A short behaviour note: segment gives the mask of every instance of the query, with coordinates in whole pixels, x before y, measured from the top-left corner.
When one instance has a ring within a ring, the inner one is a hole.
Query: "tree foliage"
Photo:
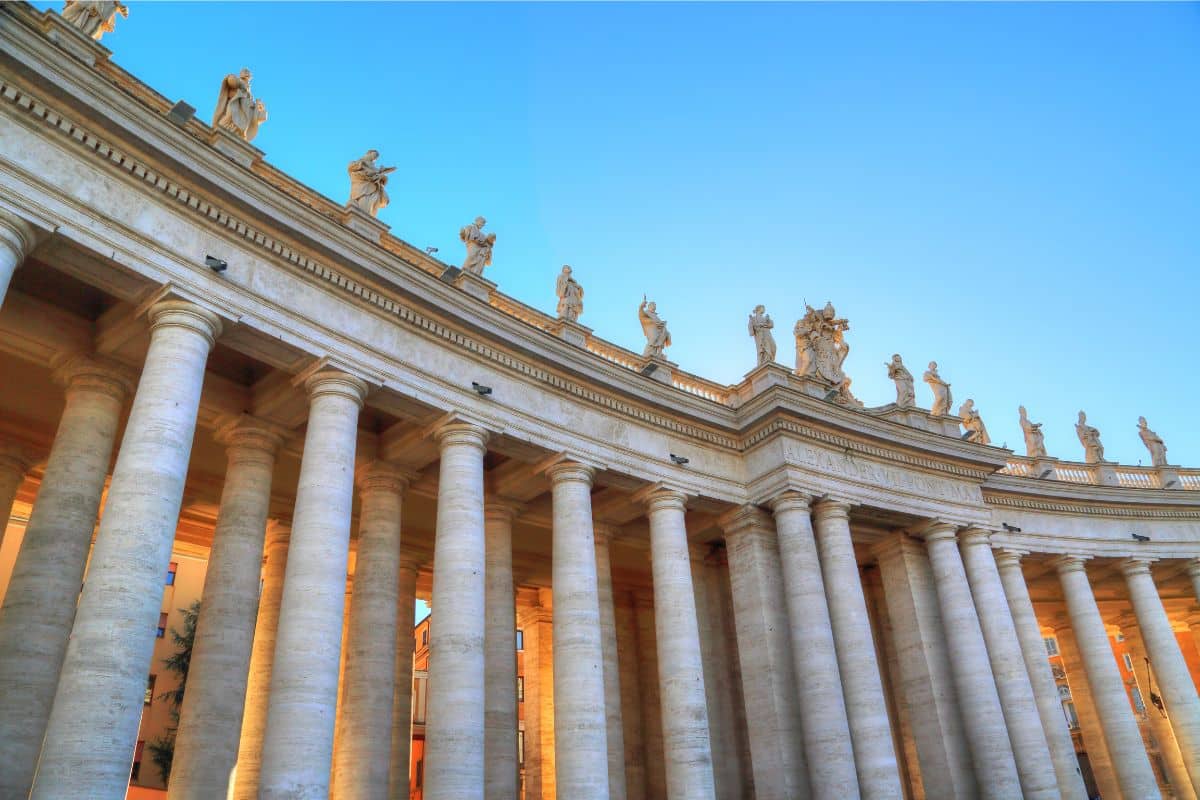
[[[164,784],[168,783],[173,761],[177,728],[188,676],[201,601],[197,600],[187,608],[179,609],[183,616],[183,629],[170,628],[170,634],[176,647],[175,652],[162,660],[164,669],[179,676],[175,688],[160,694],[157,698],[168,701],[172,725],[168,727],[165,735],[159,737],[148,745],[152,759],[159,771]]]

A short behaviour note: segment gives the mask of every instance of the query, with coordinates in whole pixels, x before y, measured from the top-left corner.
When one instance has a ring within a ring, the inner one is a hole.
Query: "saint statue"
[[[912,375],[903,364],[900,354],[894,354],[890,362],[885,362],[888,377],[894,381],[897,395],[896,404],[897,408],[910,408],[915,406],[915,399],[914,380]]]
[[[129,12],[127,6],[122,2],[111,0],[66,0],[61,15],[66,21],[94,40],[99,41],[105,33],[112,33],[115,29],[115,18],[118,13],[124,18],[128,18]]]
[[[850,349],[844,338],[844,333],[848,328],[848,320],[836,317],[836,311],[830,302],[820,311],[806,305],[806,315],[796,323],[793,331],[796,339],[796,372],[801,376],[818,378],[836,387],[841,387],[846,377],[842,368]]]
[[[1075,428],[1079,439],[1085,450],[1085,462],[1091,464],[1104,462],[1104,449],[1100,439],[1100,432],[1094,427],[1087,425],[1085,412],[1080,410]]]
[[[1047,458],[1047,453],[1044,442],[1044,435],[1041,430],[1042,424],[1031,422],[1028,418],[1025,406],[1019,406],[1020,425],[1023,432],[1028,458]]]
[[[754,338],[757,351],[757,362],[760,366],[764,364],[774,362],[777,348],[771,331],[774,325],[769,315],[765,313],[765,307],[760,304],[755,307],[753,313],[749,316],[748,327],[749,335]]]
[[[223,79],[212,123],[213,128],[223,128],[236,134],[248,142],[254,139],[262,122],[266,121],[267,117],[265,106],[261,100],[256,100],[251,93],[251,72],[244,67],[238,75],[229,74]]]
[[[671,337],[666,325],[666,321],[661,319],[656,313],[656,303],[647,301],[645,294],[639,309],[639,318],[647,343],[643,353],[643,358],[663,358],[665,348],[671,345]]]
[[[924,374],[923,379],[930,387],[934,396],[934,402],[930,413],[936,416],[949,416],[952,404],[952,395],[949,383],[945,382],[939,375],[936,361],[930,361],[927,370]]]
[[[967,399],[959,408],[959,416],[963,427],[966,431],[963,438],[969,441],[980,444],[990,444],[990,437],[979,413],[975,407],[973,399]]]
[[[350,204],[375,217],[381,209],[388,205],[389,199],[385,187],[390,173],[395,171],[396,167],[380,167],[375,163],[379,156],[378,151],[371,149],[362,157],[350,163],[347,168],[351,183]]]
[[[558,318],[576,323],[583,310],[583,303],[584,291],[581,286],[572,276],[572,268],[564,264],[556,283],[556,293],[559,299],[557,310]]]
[[[1139,436],[1150,453],[1153,467],[1167,466],[1166,447],[1163,439],[1149,428],[1145,417],[1139,417],[1138,424]]]
[[[461,267],[462,271],[475,275],[482,275],[484,268],[492,263],[492,255],[496,234],[482,232],[487,220],[483,216],[476,217],[473,223],[463,227],[460,231],[460,239],[465,243],[467,254]]]

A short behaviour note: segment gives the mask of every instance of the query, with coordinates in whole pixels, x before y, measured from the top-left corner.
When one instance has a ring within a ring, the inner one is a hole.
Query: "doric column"
[[[662,711],[659,688],[659,670],[653,593],[637,589],[633,594],[639,662],[639,680],[641,692],[641,714],[645,757],[646,797],[654,799],[667,797],[667,780],[665,762]]]
[[[854,797],[859,791],[854,754],[826,593],[812,525],[809,498],[797,492],[787,492],[772,501],[777,532],[778,546],[787,613],[780,618],[790,626],[791,660],[802,721],[801,732],[813,797]],[[743,663],[743,680],[753,682],[757,678]]]
[[[90,358],[73,358],[59,368],[55,376],[66,384],[66,403],[0,613],[0,798],[28,796],[68,641],[120,417],[134,381],[125,369]],[[12,498],[27,465],[19,453],[0,454],[0,510],[6,524]]]
[[[524,633],[524,669],[525,681],[524,719],[525,727],[524,787],[526,800],[548,800],[556,796],[554,742],[553,647],[552,595],[549,589],[530,590],[530,603],[520,609],[520,626]]]
[[[32,226],[13,214],[0,210],[0,305],[2,305],[13,273],[36,244],[37,233]]]
[[[402,498],[410,476],[386,462],[374,462],[364,469],[359,480],[360,511],[358,544],[353,599],[350,617],[342,702],[336,737],[338,741],[333,770],[334,796],[341,800],[380,800],[388,795],[397,638],[400,633],[410,638],[411,609],[398,632],[398,604],[400,568]]]
[[[219,431],[216,439],[227,447],[227,469],[210,553],[177,736],[168,794],[170,800],[218,798],[227,791],[229,775],[237,759],[238,743],[257,613],[262,557],[276,451],[283,440],[270,427],[249,418],[238,420]]]
[[[340,658],[353,495],[358,417],[368,386],[356,377],[334,370],[316,372],[305,381],[309,396],[309,414],[298,484],[286,572],[280,608],[260,771],[260,799],[325,798],[329,793]]]
[[[814,504],[814,529],[824,586],[837,587],[826,594],[853,748],[859,787],[864,798],[902,798],[902,788],[866,604],[849,526],[850,505],[842,500],[826,499]]]
[[[1052,622],[1063,670],[1067,678],[1071,700],[1074,704],[1088,761],[1101,797],[1122,797],[1090,686],[1069,618],[1066,614],[1058,614]]]
[[[388,799],[393,800],[409,800],[412,728],[413,672],[414,647],[413,620],[416,597],[416,583],[419,569],[417,562],[401,554],[397,601],[397,645],[395,659],[395,688],[392,706],[392,725]]]
[[[1200,601],[1200,558],[1193,558],[1188,560],[1187,565],[1187,572],[1191,580],[1193,588],[1193,592],[1198,601]]]
[[[291,529],[290,523],[272,519],[267,525],[261,579],[262,583],[248,674],[246,694],[239,742],[233,800],[257,800],[261,766],[262,746],[266,725],[271,675],[274,660],[277,631]]]
[[[606,735],[608,753],[609,793],[611,800],[626,800],[625,749],[622,718],[622,692],[618,653],[610,555],[610,546],[614,530],[611,526],[596,524],[594,528],[597,580],[604,669],[604,686],[607,730]]]
[[[547,472],[552,482],[553,512],[553,568],[552,583],[554,611],[553,653],[555,665],[554,676],[555,759],[559,794],[565,797],[599,800],[608,797],[608,758],[604,676],[591,502],[592,468],[566,459],[551,466]]]
[[[988,531],[968,528],[961,537],[961,555],[984,640],[1019,776],[1023,798],[1059,798],[1057,780],[1032,688],[990,544]]]
[[[968,798],[978,794],[970,757],[964,734],[962,718],[951,674],[950,658],[929,559],[920,541],[903,533],[894,533],[874,546],[886,605],[886,616],[890,624],[896,651],[900,692],[910,723],[924,794],[932,798]]]
[[[486,604],[485,657],[486,669],[485,706],[485,800],[514,800],[518,794],[519,769],[517,748],[518,722],[515,595],[512,568],[512,523],[519,509],[517,504],[501,500],[488,500],[485,505],[486,569]]]
[[[638,671],[641,659],[637,639],[637,625],[632,594],[626,591],[618,593],[614,601],[615,625],[619,658],[622,731],[624,747],[623,763],[625,770],[627,800],[646,800],[646,764],[643,734],[641,687]]]
[[[2,544],[13,505],[21,485],[32,464],[28,454],[19,446],[8,442],[0,444],[0,544]]]
[[[685,519],[685,494],[657,485],[642,493],[649,514],[658,667],[664,754],[668,797],[692,800],[715,800],[715,790],[701,652]]]
[[[1147,718],[1168,776],[1172,791],[1178,800],[1196,800],[1196,794],[1170,720],[1155,708],[1147,708]],[[1135,677],[1139,683],[1143,699],[1148,701],[1153,679],[1147,668],[1147,655],[1135,615],[1127,612],[1117,620],[1132,666]]]
[[[121,798],[125,793],[155,639],[154,634],[183,493],[208,353],[222,327],[217,316],[191,303],[173,300],[155,304],[150,310],[151,330],[149,347],[119,453],[66,652],[31,797],[40,800]]]
[[[489,432],[476,424],[455,419],[442,424],[435,433],[441,451],[432,597],[433,618],[430,629],[430,653],[425,754],[425,800],[482,800],[484,796],[485,656],[486,546],[484,524],[483,460]]]
[[[1120,674],[1115,658],[1086,573],[1084,559],[1072,555],[1056,558],[1054,564],[1058,572],[1072,627],[1083,663],[1107,747],[1122,793],[1128,798],[1158,798],[1160,794]]]
[[[792,664],[792,650],[779,553],[769,515],[756,507],[743,505],[718,520],[724,530],[736,625],[736,634],[743,675],[743,697],[751,711],[747,719],[756,798],[762,800],[808,797],[809,788],[802,748],[800,709],[796,692],[796,676]]]
[[[1064,800],[1085,800],[1086,792],[1069,729],[1064,719],[1062,703],[1047,657],[1045,645],[1020,564],[1020,552],[1004,548],[996,553],[995,559],[1028,677],[1030,681],[1043,731],[1046,738],[1060,793]]]
[[[1129,559],[1121,563],[1121,569],[1125,576],[1130,598],[1153,670],[1185,765],[1194,783],[1200,783],[1200,701],[1186,662],[1177,642],[1171,623],[1166,614],[1150,571],[1150,562],[1140,559]]]

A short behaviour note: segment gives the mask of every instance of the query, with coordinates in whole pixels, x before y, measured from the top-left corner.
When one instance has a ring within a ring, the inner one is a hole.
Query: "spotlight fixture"
[[[833,401],[838,395],[838,390],[834,389],[826,393],[823,399],[826,401]]]
[[[1002,523],[1002,527],[1009,532],[1021,532],[1022,529],[1019,527],[1011,525],[1007,523]]]
[[[181,127],[185,126],[192,118],[195,113],[195,108],[184,101],[180,100],[175,103],[166,115],[168,120]]]
[[[1172,479],[1164,484],[1162,488],[1166,489],[1169,488],[1177,483],[1176,479]]]
[[[227,269],[228,265],[226,261],[217,258],[210,255],[206,255],[205,260],[205,264],[212,270],[218,273],[222,273]]]
[[[430,255],[437,253],[440,250],[436,247],[430,246],[425,248],[425,252]]]
[[[449,284],[453,284],[455,279],[461,274],[461,269],[453,266],[448,266],[438,278],[442,281]]]
[[[1150,541],[1150,536],[1142,535],[1135,533],[1130,534],[1134,540],[1141,542],[1145,542]]]
[[[669,456],[672,461],[676,464],[681,466],[690,463],[688,458],[671,453]]]
[[[492,394],[492,388],[473,381],[471,385],[474,390],[481,396],[487,396]]]
[[[1040,474],[1038,476],[1039,479],[1045,478],[1050,475],[1054,472],[1054,468],[1047,468]]]

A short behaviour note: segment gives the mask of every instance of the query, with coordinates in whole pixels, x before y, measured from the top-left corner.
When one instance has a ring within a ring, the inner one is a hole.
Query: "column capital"
[[[7,470],[22,476],[26,474],[36,461],[30,454],[27,449],[13,442],[5,441],[0,443],[0,470]]]
[[[1151,573],[1151,565],[1156,559],[1150,558],[1133,557],[1122,560],[1118,565],[1121,571],[1127,578],[1140,575],[1144,575],[1149,577],[1153,580]]]
[[[459,445],[473,446],[482,452],[486,452],[486,446],[490,436],[489,430],[481,424],[456,412],[452,412],[445,415],[429,428],[429,433],[443,450],[448,446]]]
[[[1029,551],[1010,547],[1001,547],[995,549],[994,553],[997,565],[1001,570],[1014,567],[1019,570],[1021,569],[1021,559],[1025,556],[1029,554]]]
[[[292,525],[290,520],[284,520],[276,518],[272,518],[267,521],[264,549],[268,550],[276,546],[282,546],[286,547],[290,541],[291,531]]]
[[[18,264],[31,252],[41,237],[40,232],[29,223],[20,217],[4,210],[0,210],[0,248],[9,250]]]
[[[597,542],[603,540],[606,544],[610,543],[620,530],[619,526],[610,523],[595,521],[593,523],[593,535]]]
[[[590,489],[597,468],[589,464],[574,459],[566,454],[557,454],[540,466],[538,471],[544,471],[553,484],[576,482],[586,484]]]
[[[485,499],[484,510],[485,519],[512,522],[525,508],[525,504],[502,497],[490,496]]]
[[[812,504],[812,511],[815,517],[822,520],[842,519],[848,521],[850,512],[853,507],[851,502],[842,498],[826,495]]]
[[[895,558],[907,553],[925,553],[921,542],[902,531],[898,531],[876,542],[869,550],[875,556],[876,560],[881,562]]]
[[[1187,560],[1186,570],[1189,577],[1196,579],[1200,579],[1200,558],[1192,558]]]
[[[283,443],[286,433],[281,427],[248,415],[244,414],[218,421],[218,427],[214,434],[214,439],[229,450],[231,457],[236,450],[241,453],[257,454],[273,459]]]
[[[313,373],[305,378],[304,383],[305,387],[308,392],[310,402],[321,396],[332,395],[344,397],[353,401],[358,408],[362,407],[369,388],[367,383],[361,379],[343,371],[332,369],[324,369]]]
[[[1188,610],[1187,616],[1185,618],[1185,624],[1190,628],[1196,626],[1200,626],[1200,608],[1193,607]]]
[[[756,505],[745,504],[734,508],[720,516],[717,521],[717,525],[725,532],[726,538],[735,537],[745,533],[755,533],[766,534],[774,531],[774,525],[770,515]]]
[[[978,527],[971,526],[961,529],[959,536],[962,546],[977,546],[982,545],[991,548],[991,537],[994,531]]]
[[[360,468],[356,477],[356,481],[360,495],[365,495],[373,492],[380,491],[401,495],[406,491],[416,474],[385,461],[376,460],[369,463]]]
[[[687,494],[680,490],[664,483],[655,483],[638,491],[632,496],[633,502],[644,503],[649,511],[653,511],[665,509],[674,509],[682,512],[686,510]]]
[[[1070,617],[1066,612],[1058,612],[1051,617],[1049,627],[1055,632],[1057,638],[1062,631],[1073,638],[1074,632]]]
[[[1059,575],[1062,575],[1073,572],[1082,572],[1086,574],[1086,561],[1090,560],[1090,556],[1068,554],[1058,556],[1050,560],[1049,564],[1054,567]]]
[[[122,403],[132,394],[137,384],[137,376],[134,370],[113,360],[102,357],[76,353],[61,355],[52,362],[54,379],[66,388],[67,393],[78,390],[100,393],[111,397]]]
[[[808,493],[793,490],[789,490],[767,501],[773,512],[778,513],[785,511],[800,511],[806,513],[811,513],[811,505],[814,496]]]
[[[222,332],[223,324],[216,314],[188,300],[170,299],[154,303],[148,310],[152,332],[161,328],[172,327],[181,327],[192,331],[204,337],[211,347]]]
[[[1135,638],[1140,638],[1140,631],[1135,613],[1130,609],[1126,609],[1116,618],[1115,622],[1117,626],[1121,631],[1123,637],[1127,640]]]
[[[932,520],[924,527],[912,532],[921,537],[927,545],[936,542],[946,540],[955,541],[958,537],[958,526],[947,521],[941,520]]]
[[[402,552],[400,556],[399,568],[401,572],[407,572],[418,575],[424,563],[424,559],[408,552]]]

